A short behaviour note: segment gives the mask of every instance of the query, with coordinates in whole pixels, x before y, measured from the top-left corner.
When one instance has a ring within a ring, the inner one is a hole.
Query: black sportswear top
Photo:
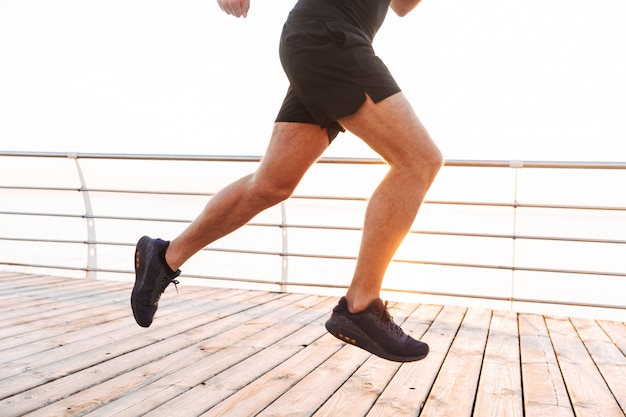
[[[299,0],[292,11],[288,20],[293,21],[314,20],[335,21],[348,23],[357,28],[367,37],[371,43],[376,33],[383,23],[390,5],[390,0]]]

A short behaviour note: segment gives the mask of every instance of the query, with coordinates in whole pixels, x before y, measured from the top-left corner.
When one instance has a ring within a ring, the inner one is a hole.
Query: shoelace
[[[393,318],[390,314],[387,307],[389,301],[384,301],[384,308],[378,310],[379,315],[379,319],[380,319],[382,323],[386,323],[389,327],[392,333],[398,336],[402,335],[403,333],[402,329],[394,322]]]
[[[177,286],[179,283],[180,282],[176,279],[174,277],[171,281],[171,283],[173,283],[177,292],[177,294],[179,294]]]
[[[179,294],[177,286],[179,283],[179,282],[176,278],[172,278],[167,282],[165,282],[162,288],[161,292],[164,292],[166,288],[170,283],[174,284],[174,285],[178,295],[178,292]]]
[[[175,277],[173,278],[163,277],[160,283],[160,291],[157,297],[156,298],[156,302],[158,302],[159,301],[161,296],[169,284],[172,283],[174,284],[178,295],[178,290],[177,286],[179,282]]]

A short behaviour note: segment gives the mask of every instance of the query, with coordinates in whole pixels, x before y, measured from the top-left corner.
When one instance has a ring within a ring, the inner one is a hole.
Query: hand
[[[238,18],[241,17],[247,17],[247,14],[250,7],[250,0],[217,0],[220,7],[226,14],[232,15]]]
[[[401,17],[405,16],[415,8],[419,4],[421,0],[391,0],[390,7],[397,15]]]

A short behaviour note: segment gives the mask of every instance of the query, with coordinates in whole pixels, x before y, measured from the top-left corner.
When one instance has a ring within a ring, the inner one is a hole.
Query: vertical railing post
[[[75,162],[80,183],[80,191],[83,197],[85,212],[85,217],[87,228],[87,255],[86,278],[89,279],[97,279],[97,257],[96,236],[95,223],[88,189],[78,159],[78,153],[68,153],[68,158],[72,158]]]
[[[288,275],[288,235],[287,222],[286,205],[284,201],[280,203],[281,213],[281,228],[282,240],[281,263],[281,280],[280,291],[285,293],[289,278]]]
[[[514,171],[514,185],[513,208],[512,241],[511,279],[510,301],[510,309],[512,312],[514,308],[515,290],[516,268],[516,261],[517,223],[518,195],[518,178],[519,170],[524,167],[524,161],[520,160],[510,160],[509,165]]]

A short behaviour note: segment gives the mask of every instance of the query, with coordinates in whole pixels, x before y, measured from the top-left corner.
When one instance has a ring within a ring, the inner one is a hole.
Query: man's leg
[[[411,227],[426,192],[442,164],[442,156],[402,94],[398,93],[376,104],[369,97],[356,114],[339,120],[344,126],[362,139],[386,160],[390,167],[389,171],[370,199],[366,213],[363,235],[354,275],[346,296],[341,298],[326,325],[327,330],[337,338],[360,347],[382,358],[402,362],[415,361],[425,358],[429,351],[428,345],[409,336],[394,322],[380,296],[382,281],[386,270],[395,252]]]
[[[135,320],[141,327],[149,327],[153,320],[161,295],[170,283],[178,284],[179,267],[194,254],[210,243],[242,226],[261,211],[289,197],[306,171],[321,155],[328,146],[327,132],[316,125],[293,123],[276,123],[267,152],[255,173],[239,179],[216,194],[207,204],[201,213],[177,238],[170,242],[144,236],[138,242],[135,253],[135,282],[131,296],[131,306]]]
[[[210,243],[228,234],[244,225],[260,212],[288,198],[310,166],[316,162],[328,146],[327,132],[316,125],[297,123],[276,123],[269,146],[256,172],[240,179],[229,185],[213,196],[199,216],[176,238],[172,241],[166,253],[166,261],[173,270],[178,269],[187,259]]]
[[[408,232],[414,220],[425,195],[443,162],[441,153],[432,140],[402,93],[398,93],[376,104],[368,98],[358,112],[340,121],[345,127],[364,141],[388,163],[390,168],[388,173],[372,195],[367,208],[361,245],[356,268],[351,285],[346,296],[349,311],[354,312],[362,311],[374,300],[378,298],[385,272],[394,254]]]

